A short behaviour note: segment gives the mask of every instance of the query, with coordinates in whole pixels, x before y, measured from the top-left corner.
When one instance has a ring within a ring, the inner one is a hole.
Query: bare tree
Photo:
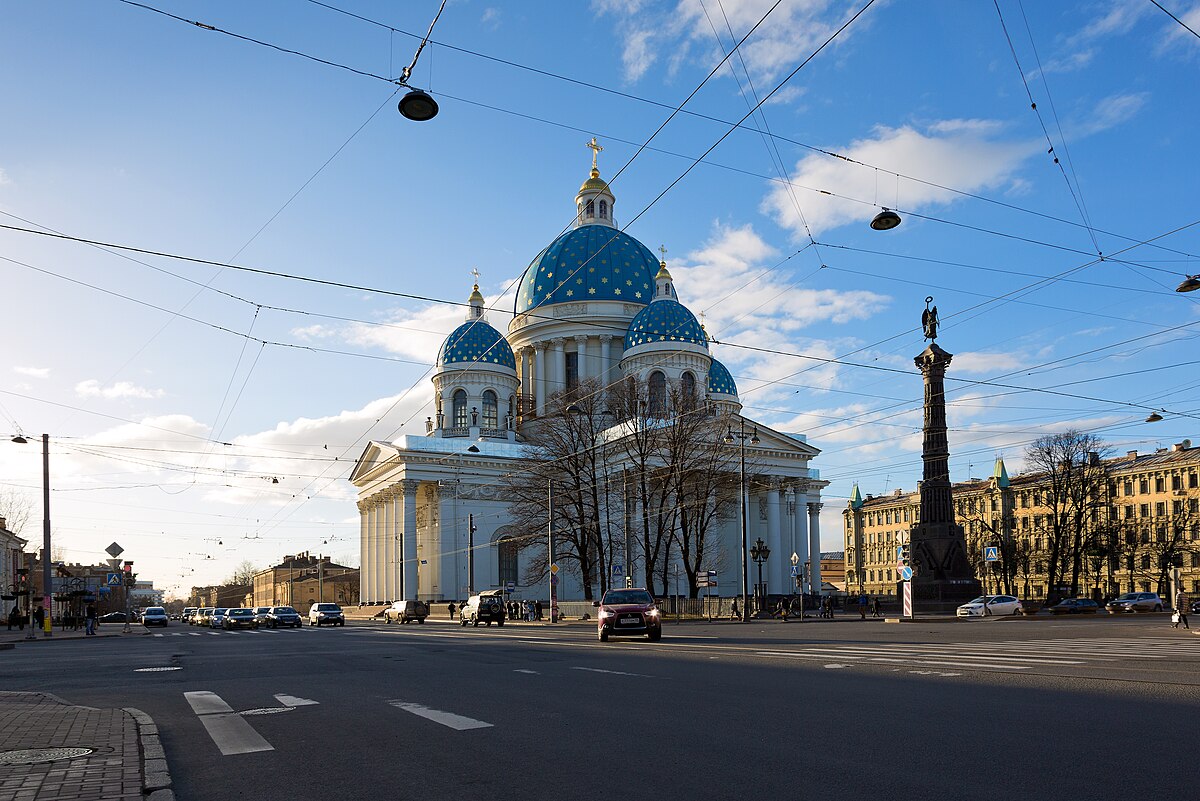
[[[254,574],[258,573],[260,569],[248,560],[244,560],[236,566],[233,572],[225,582],[226,586],[245,585],[252,584]]]
[[[1059,587],[1069,570],[1071,595],[1077,595],[1083,555],[1083,544],[1088,528],[1098,520],[1097,510],[1104,502],[1104,489],[1108,484],[1103,458],[1108,449],[1095,435],[1072,430],[1039,438],[1026,448],[1025,457],[1026,465],[1039,475],[1039,490],[1043,497],[1043,505],[1048,511],[1041,527],[1048,540],[1047,569],[1048,585],[1047,604],[1054,604],[1061,597]]]
[[[33,505],[33,500],[29,495],[14,487],[2,486],[0,490],[0,516],[6,519],[5,528],[16,534],[20,533],[28,521]]]

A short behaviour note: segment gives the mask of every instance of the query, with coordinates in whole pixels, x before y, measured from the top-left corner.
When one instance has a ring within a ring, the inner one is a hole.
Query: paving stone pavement
[[[123,801],[144,798],[144,748],[159,748],[157,733],[148,717],[136,710],[102,709],[73,705],[51,694],[31,692],[0,692],[0,757],[6,752],[31,749],[94,748],[92,753],[79,757],[32,764],[0,764],[0,801]],[[169,798],[174,796],[155,794],[154,798]]]

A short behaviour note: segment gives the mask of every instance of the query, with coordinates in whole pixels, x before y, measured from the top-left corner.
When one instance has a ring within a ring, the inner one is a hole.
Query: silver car
[[[168,616],[164,607],[148,607],[142,614],[141,621],[143,625],[148,627],[153,625],[168,626]]]
[[[1164,603],[1158,594],[1149,592],[1129,592],[1121,595],[1109,602],[1106,607],[1108,611],[1113,613],[1130,612],[1161,612],[1164,608]]]

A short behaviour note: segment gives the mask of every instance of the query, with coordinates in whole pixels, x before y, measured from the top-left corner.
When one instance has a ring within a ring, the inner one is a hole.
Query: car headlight
[[[656,608],[652,608],[647,611],[646,616],[656,618],[660,616],[660,611]]]
[[[612,611],[607,609],[601,609],[599,615],[600,619],[604,619],[612,617],[616,614]]]

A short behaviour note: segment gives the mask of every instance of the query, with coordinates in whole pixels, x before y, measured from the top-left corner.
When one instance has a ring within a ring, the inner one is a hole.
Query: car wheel
[[[425,621],[425,619],[423,618],[419,618],[417,622],[422,625]]]
[[[340,621],[338,625],[342,627],[346,626],[345,625],[345,621],[343,620],[341,621]]]
[[[648,639],[652,642],[656,642],[661,640],[662,635],[661,630],[656,630],[648,633]]]
[[[1154,611],[1157,612],[1162,612],[1163,608],[1161,604],[1159,604],[1154,607]]]
[[[1013,609],[1013,610],[1011,614],[1015,616],[1019,615],[1021,612],[1021,608],[1022,607],[1018,606]]]
[[[602,628],[598,630],[598,638],[600,642],[608,642],[609,636],[607,630]]]
[[[497,621],[497,625],[502,627],[504,625],[504,621],[505,620],[501,619]]]
[[[477,617],[473,617],[471,623],[472,623],[472,627],[478,627],[479,623],[479,621]]]
[[[460,618],[460,623],[461,627],[466,627],[468,622],[466,618]]]

